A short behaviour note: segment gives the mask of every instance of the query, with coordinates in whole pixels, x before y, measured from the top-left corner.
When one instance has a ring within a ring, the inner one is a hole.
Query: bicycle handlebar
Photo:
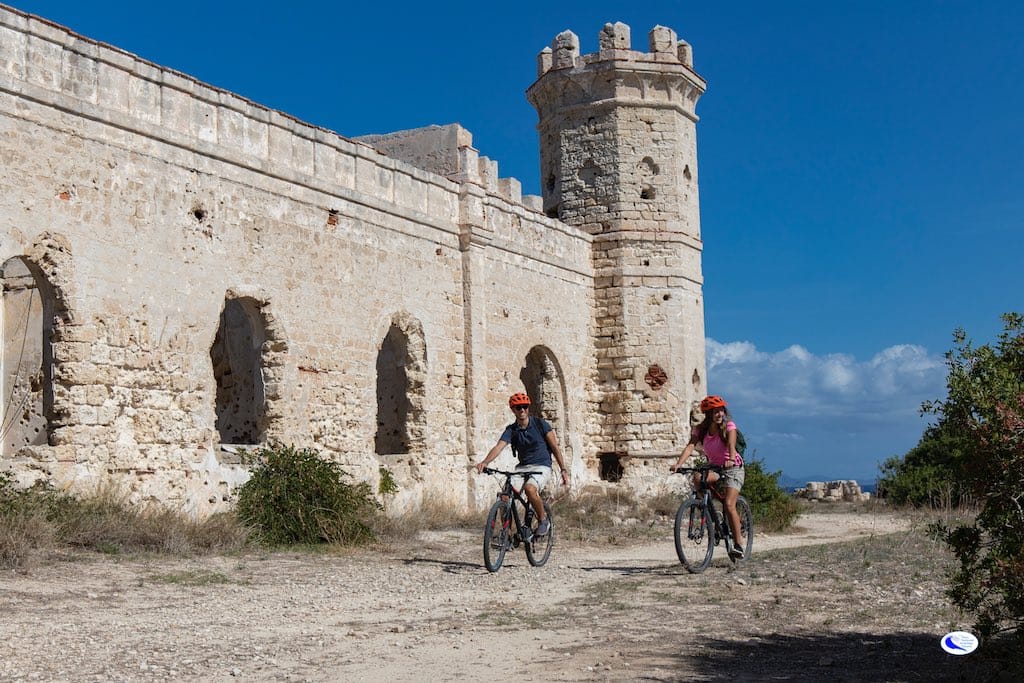
[[[681,467],[672,469],[672,473],[681,474],[688,472],[702,473],[712,471],[720,473],[724,473],[725,468],[720,466],[708,465],[702,465],[695,467]]]
[[[540,471],[503,471],[488,467],[484,467],[482,473],[486,474],[495,474],[509,476],[517,476],[540,475],[544,473]]]

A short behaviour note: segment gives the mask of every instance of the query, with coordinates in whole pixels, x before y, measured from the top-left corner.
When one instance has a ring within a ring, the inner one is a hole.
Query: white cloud
[[[739,400],[749,410],[767,415],[883,415],[897,413],[916,415],[923,401],[943,397],[946,368],[942,356],[929,354],[922,346],[897,345],[882,350],[864,363],[847,354],[814,355],[802,346],[795,345],[776,353],[762,352],[749,342],[721,343],[709,338],[707,342],[709,391]]]
[[[798,477],[875,479],[879,462],[894,455],[902,455],[918,441],[928,420],[919,415],[921,402],[945,397],[945,358],[914,345],[895,345],[882,350],[864,362],[844,353],[816,355],[798,344],[778,352],[762,352],[749,342],[722,343],[707,338],[708,392],[724,396],[748,443],[748,453],[764,461],[769,470],[783,469],[786,474]]]
[[[769,439],[779,442],[797,442],[804,441],[806,437],[802,434],[774,432],[768,432],[765,436]]]

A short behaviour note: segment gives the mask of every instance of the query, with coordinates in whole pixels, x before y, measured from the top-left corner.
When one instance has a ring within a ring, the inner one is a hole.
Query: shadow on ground
[[[952,656],[941,649],[939,639],[934,634],[910,633],[880,635],[860,632],[815,636],[777,635],[752,637],[746,641],[713,639],[702,641],[699,648],[677,654],[680,671],[693,672],[689,680],[712,681],[824,681],[830,682],[903,681],[1019,681],[1020,668],[1011,672],[1008,664],[997,655],[988,657],[982,650],[966,656]]]
[[[402,560],[404,565],[426,564],[439,566],[441,570],[447,573],[458,574],[467,572],[478,573],[485,568],[479,563],[472,563],[463,561],[451,560],[441,560],[432,558],[420,557],[413,557]]]

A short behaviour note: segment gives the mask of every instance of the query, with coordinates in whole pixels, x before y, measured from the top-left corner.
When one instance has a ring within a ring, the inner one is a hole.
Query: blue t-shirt
[[[546,434],[553,429],[548,422],[540,418],[530,416],[527,427],[519,427],[517,422],[508,425],[501,436],[500,440],[510,444],[521,465],[536,465],[552,467],[552,455],[546,441]]]

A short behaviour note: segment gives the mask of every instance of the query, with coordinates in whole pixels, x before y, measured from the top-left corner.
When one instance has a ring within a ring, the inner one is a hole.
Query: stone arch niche
[[[566,459],[567,466],[572,461],[572,457],[568,432],[567,409],[564,375],[555,356],[547,347],[539,345],[533,347],[526,355],[524,365],[520,372],[520,379],[531,400],[530,414],[546,419],[555,431]]]
[[[54,313],[57,308],[53,288],[38,268],[22,257],[16,257],[4,262],[1,272],[3,299],[0,315],[2,322],[2,371],[0,375],[0,398],[2,402],[3,457],[10,457],[26,446],[46,445],[51,441],[53,432],[54,364],[52,341]]]
[[[270,424],[269,415],[274,414],[270,404],[276,396],[268,395],[268,387],[275,383],[266,381],[269,369],[282,366],[282,359],[276,357],[286,354],[287,346],[280,330],[276,328],[267,309],[268,302],[252,296],[233,296],[229,292],[222,310],[216,335],[210,350],[211,363],[216,386],[216,428],[221,445],[255,445],[266,442]]]
[[[376,377],[377,427],[374,439],[375,453],[379,455],[399,455],[424,452],[425,410],[426,346],[421,324],[406,313],[400,313],[393,316],[388,330],[378,349],[376,364]]]

